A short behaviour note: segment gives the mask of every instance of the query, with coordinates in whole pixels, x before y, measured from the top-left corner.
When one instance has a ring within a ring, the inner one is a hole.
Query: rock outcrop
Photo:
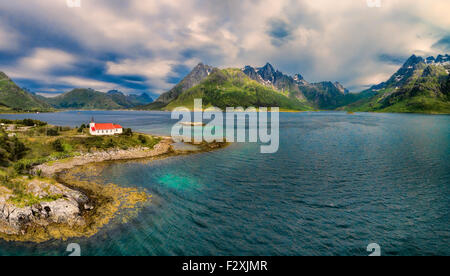
[[[69,226],[82,226],[86,223],[83,217],[83,212],[93,208],[89,202],[89,198],[81,192],[73,190],[58,183],[49,183],[52,181],[32,180],[26,184],[26,193],[33,196],[39,202],[29,206],[15,202],[13,193],[9,189],[2,187],[0,194],[0,232],[9,235],[24,235],[30,227],[45,227],[54,223],[61,224],[65,224]]]
[[[17,236],[27,235],[37,230],[46,232],[49,227],[55,228],[65,226],[78,229],[89,228],[89,212],[100,206],[95,206],[96,200],[89,197],[83,192],[75,190],[57,182],[52,178],[58,173],[75,167],[97,162],[117,160],[125,160],[154,157],[171,151],[173,141],[169,136],[161,140],[153,149],[142,147],[125,150],[116,149],[108,151],[100,151],[83,154],[67,160],[63,160],[40,165],[33,168],[32,173],[40,176],[33,178],[24,177],[16,180],[23,188],[20,194],[0,185],[0,235]],[[29,240],[45,240],[55,235],[50,234],[41,239],[33,237]]]

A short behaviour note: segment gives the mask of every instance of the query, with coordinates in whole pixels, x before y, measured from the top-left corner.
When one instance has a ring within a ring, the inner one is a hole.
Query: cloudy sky
[[[326,80],[339,81],[354,92],[385,80],[412,54],[431,55],[450,52],[450,0],[381,0],[381,7],[369,7],[368,2],[375,3],[380,0],[146,0],[81,0],[81,7],[69,7],[67,0],[18,0],[0,2],[0,71],[4,71],[20,85],[35,92],[58,93],[77,87],[88,87],[103,91],[118,89],[128,93],[147,92],[153,94],[159,94],[169,89],[189,72],[197,63],[201,62],[222,68],[249,65],[260,66],[269,61],[279,70],[289,74],[301,73],[310,82]]]

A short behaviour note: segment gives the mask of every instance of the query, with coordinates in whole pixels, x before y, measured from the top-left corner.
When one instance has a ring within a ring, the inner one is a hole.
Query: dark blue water
[[[54,241],[41,244],[24,244],[0,241],[0,255],[64,255],[68,242],[78,242],[81,246],[83,255],[368,255],[366,248],[369,243],[379,243],[383,255],[450,255],[450,116],[435,116],[404,114],[361,114],[351,115],[335,112],[280,114],[280,149],[276,154],[262,155],[258,144],[236,144],[218,151],[147,162],[118,163],[109,165],[97,180],[116,183],[123,186],[144,188],[154,195],[152,203],[141,211],[137,217],[125,224],[111,223],[90,239],[74,239],[66,242]],[[93,114],[97,121],[113,121],[148,133],[169,134],[172,123],[169,113],[129,112],[66,112],[54,114],[16,115],[1,115],[1,117],[31,117],[47,121],[53,124],[75,126],[88,121]]]

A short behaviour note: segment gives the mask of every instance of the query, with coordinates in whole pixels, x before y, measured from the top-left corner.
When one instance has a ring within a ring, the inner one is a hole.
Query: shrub
[[[106,148],[114,148],[116,146],[113,140],[114,139],[109,139],[109,140],[106,145]]]
[[[20,161],[15,163],[14,166],[13,165],[15,171],[19,174],[24,174],[28,173],[35,164],[35,162],[34,160],[24,159],[25,160],[20,160]]]
[[[12,146],[11,159],[14,161],[16,161],[22,158],[28,150],[28,149],[21,141],[20,142],[16,136],[12,141],[13,145]]]
[[[129,136],[129,137],[133,135],[132,129],[130,128],[126,128],[125,130],[124,128],[123,135],[128,136]]]
[[[64,148],[62,142],[61,144],[61,140],[57,139],[59,140],[54,140],[56,141],[52,142],[52,145],[53,149],[57,151],[58,152],[64,152]]]
[[[78,130],[78,133],[82,133],[85,128],[86,130],[87,126],[84,124],[83,124],[78,128],[77,132]]]
[[[52,129],[48,129],[47,132],[47,136],[59,136],[59,133],[57,128],[50,128]]]
[[[14,164],[14,170],[18,173],[22,173],[25,169],[25,164],[21,162],[18,162]]]
[[[140,135],[139,134],[138,139],[142,144],[147,144],[148,140],[147,142],[147,137],[143,136],[145,135]]]

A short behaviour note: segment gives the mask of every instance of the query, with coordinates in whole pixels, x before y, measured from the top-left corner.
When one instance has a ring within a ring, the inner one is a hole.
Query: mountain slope
[[[255,68],[247,65],[242,71],[251,79],[256,81],[265,86],[275,89],[284,94],[295,97],[301,101],[306,101],[305,97],[302,92],[299,88],[299,84],[302,84],[304,81],[302,76],[298,74],[293,77],[286,75],[279,71],[274,69],[270,63],[267,64],[259,68]]]
[[[152,98],[145,93],[143,93],[139,95],[126,95],[121,92],[117,90],[110,90],[110,91],[106,93],[106,95],[111,97],[113,101],[121,106],[126,108],[130,108],[141,105],[145,105],[150,103],[153,101]]]
[[[184,92],[193,87],[197,85],[208,76],[210,75],[214,68],[210,66],[199,63],[185,78],[169,91],[164,93],[157,99],[152,103],[138,108],[140,109],[147,110],[155,110],[162,109]]]
[[[304,81],[302,75],[298,74],[293,77],[286,75],[279,71],[274,69],[270,63],[268,63],[264,66],[259,68],[255,68],[250,66],[246,66],[242,71],[249,77],[254,80],[267,87],[277,90],[282,93],[291,96],[293,96],[302,101],[306,101],[305,97],[299,88],[299,84],[302,84]]]
[[[284,96],[283,100],[287,98],[291,100],[296,99],[296,105],[302,102],[301,106],[294,109],[309,109],[313,107],[317,109],[334,109],[373,95],[365,93],[361,94],[350,94],[339,82],[333,82],[309,83],[299,74],[292,76],[287,75],[276,69],[269,63],[264,66],[259,68],[250,66],[246,66],[240,71],[250,79],[259,84],[259,88],[265,87],[267,91],[276,92],[278,96]],[[138,107],[135,109],[150,110],[166,110],[182,103],[185,98],[179,99],[185,92],[199,84],[215,71],[216,73],[218,69],[200,63],[178,84],[174,88],[160,96],[155,102],[145,106]],[[241,95],[235,95],[239,100]],[[230,98],[226,102],[233,102]],[[220,102],[215,105],[224,104]],[[223,84],[217,84],[218,87]],[[231,95],[226,96],[231,98]]]
[[[311,83],[313,84],[306,83],[299,86],[300,89],[307,99],[310,102],[319,109],[331,110],[355,101],[366,95],[364,94],[350,94],[340,83],[336,82],[322,82],[318,83]]]
[[[294,97],[286,95],[263,85],[251,79],[239,69],[215,69],[206,78],[197,85],[184,92],[165,107],[169,110],[182,105],[192,109],[194,98],[203,98],[203,107],[215,106],[224,109],[227,107],[236,107],[240,106],[245,108],[253,106],[256,107],[279,107],[283,109],[296,110],[311,110],[311,107]]]
[[[151,99],[148,95],[132,96],[126,96],[121,92],[116,90],[112,90],[107,93],[103,93],[92,89],[75,89],[71,91],[53,98],[47,98],[45,101],[55,108],[60,109],[102,109],[109,110],[130,108],[147,103],[149,103],[144,101],[151,100]]]
[[[249,66],[245,66],[242,70],[247,76],[265,86],[275,89],[284,94],[298,99],[303,102],[308,103],[318,109],[326,109],[331,110],[370,96],[372,96],[366,93],[360,94],[350,94],[348,90],[343,87],[339,82],[329,82],[310,83],[304,79],[302,75],[296,74],[292,77],[274,69],[270,63],[267,63],[264,67],[256,68]]]
[[[33,95],[27,92],[20,88],[4,73],[0,71],[0,104],[1,106],[0,111],[44,111],[50,109],[50,106]]]
[[[128,101],[134,106],[145,105],[153,102],[153,98],[148,95],[149,94],[143,93],[139,95],[134,94],[128,95],[126,96]]]
[[[405,63],[390,79],[369,89],[364,92],[375,92],[374,96],[368,99],[358,101],[345,107],[348,110],[357,111],[396,112],[431,113],[450,113],[450,93],[449,86],[450,56],[446,55],[440,55],[436,58],[430,57],[426,59],[412,55]]]

